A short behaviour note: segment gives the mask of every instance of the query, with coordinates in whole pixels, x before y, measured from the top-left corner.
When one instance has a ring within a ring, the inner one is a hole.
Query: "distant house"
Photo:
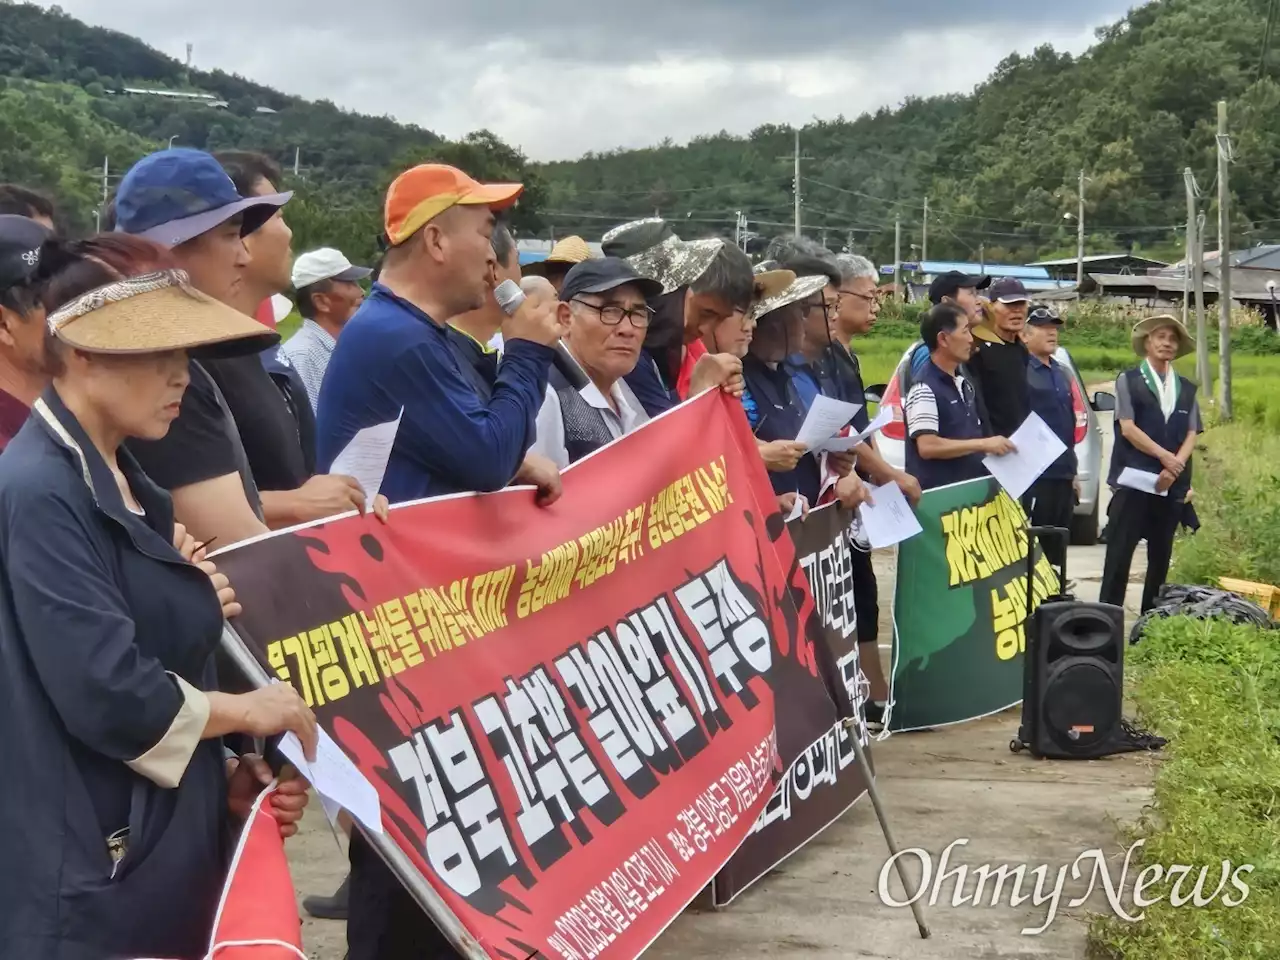
[[[1164,262],[1127,253],[1086,255],[1083,259],[1085,273],[1113,275],[1143,274],[1165,268],[1169,265]],[[1075,283],[1079,260],[1073,257],[1069,258],[1041,261],[1029,266],[1045,269],[1056,279]]]
[[[214,94],[185,91],[178,91],[159,89],[125,87],[120,92],[127,95],[140,96],[153,96],[178,101],[203,103],[215,108],[224,108],[228,107],[228,102],[218,99]]]

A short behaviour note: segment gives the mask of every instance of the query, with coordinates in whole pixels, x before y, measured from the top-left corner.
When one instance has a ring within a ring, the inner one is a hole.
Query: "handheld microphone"
[[[553,346],[556,353],[554,362],[561,373],[574,389],[580,391],[589,385],[590,381],[561,341],[557,341]],[[517,283],[509,279],[499,284],[494,291],[495,299],[503,313],[509,317],[514,315],[528,297]]]

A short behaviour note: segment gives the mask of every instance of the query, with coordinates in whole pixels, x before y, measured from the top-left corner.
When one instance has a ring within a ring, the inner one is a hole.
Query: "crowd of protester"
[[[1029,302],[1019,282],[949,274],[934,281],[918,347],[902,367],[907,444],[904,470],[886,460],[874,435],[846,454],[810,450],[795,437],[816,396],[857,404],[848,431],[870,425],[857,341],[874,327],[882,296],[871,261],[799,238],[778,238],[758,265],[724,239],[683,239],[656,217],[608,230],[598,257],[581,237],[562,239],[543,262],[524,268],[502,213],[520,200],[520,184],[483,184],[451,166],[424,164],[401,173],[387,192],[380,264],[362,267],[331,247],[294,255],[280,168],[257,154],[168,149],[143,158],[125,174],[104,216],[108,232],[82,240],[59,236],[55,204],[37,192],[0,184],[0,548],[6,586],[0,593],[0,712],[22,736],[6,738],[4,759],[24,777],[0,802],[16,832],[3,887],[0,939],[22,955],[87,960],[118,956],[201,957],[234,822],[271,774],[253,741],[292,730],[313,751],[316,718],[287,683],[251,690],[218,655],[224,617],[238,612],[233,589],[206,552],[291,526],[368,508],[388,523],[388,503],[528,484],[543,504],[561,496],[560,472],[693,396],[716,389],[741,402],[781,511],[800,514],[832,500],[856,509],[877,485],[894,484],[915,504],[925,490],[986,474],[982,457],[1011,452],[1010,434],[1035,410],[1069,447],[1026,498],[1034,522],[1068,526],[1074,502],[1074,387],[1054,356],[1061,319]],[[1190,339],[1173,318],[1147,320],[1133,335],[1144,365],[1121,376],[1114,482],[1124,465],[1159,473],[1162,497],[1120,489],[1103,598],[1122,590],[1135,544],[1147,539],[1154,569],[1164,563],[1190,480],[1188,462],[1199,422],[1194,386],[1170,371]],[[351,874],[336,895],[309,901],[315,915],[347,918],[350,960],[452,955],[431,923],[357,831],[350,841]],[[867,722],[881,722],[889,694],[878,649],[879,594],[869,546],[860,540],[853,571],[861,661],[871,685]],[[360,429],[400,421],[380,490],[328,471]],[[293,833],[306,801],[306,784],[288,779],[274,802],[283,833]],[[290,291],[303,321],[282,345],[272,300]],[[518,281],[526,297],[509,316],[494,298],[502,280]]]

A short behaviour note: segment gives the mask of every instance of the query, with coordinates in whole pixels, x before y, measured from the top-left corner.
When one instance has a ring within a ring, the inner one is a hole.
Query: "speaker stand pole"
[[[874,775],[862,745],[856,718],[849,718],[844,721],[844,725],[851,733],[854,744],[856,757],[861,769],[881,829],[905,892],[911,889],[902,859],[899,855],[900,849],[895,839],[875,782]],[[929,939],[931,935],[920,897],[911,898],[910,905],[918,928],[921,939]]]

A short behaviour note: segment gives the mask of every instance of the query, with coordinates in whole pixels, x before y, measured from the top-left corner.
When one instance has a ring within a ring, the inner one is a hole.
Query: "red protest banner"
[[[665,415],[565,472],[563,498],[543,509],[528,489],[446,498],[396,508],[389,526],[357,516],[284,533],[219,556],[245,608],[235,628],[270,671],[299,688],[330,733],[378,789],[386,832],[492,957],[635,958],[714,876],[751,830],[783,771],[836,721],[814,646],[822,628],[740,405],[712,392]]]

